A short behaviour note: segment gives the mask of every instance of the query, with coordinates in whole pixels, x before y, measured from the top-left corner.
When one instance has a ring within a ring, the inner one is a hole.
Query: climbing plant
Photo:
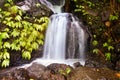
[[[15,5],[14,4],[12,0],[6,0],[8,1],[4,4],[4,8],[0,8],[0,26],[1,24],[0,29],[0,64],[2,67],[6,67],[9,66],[10,62],[10,50],[20,51],[23,58],[26,59],[30,60],[31,59],[31,55],[32,51],[38,49],[39,47],[39,45],[43,45],[44,41],[44,33],[46,29],[48,22],[49,21],[47,17],[43,17],[39,18],[35,17],[30,17],[27,15],[22,15],[25,13],[21,10]]]
[[[78,14],[78,16],[83,16],[84,20],[85,19],[89,26],[89,29],[92,34],[92,44],[93,50],[92,48],[92,53],[96,53],[106,58],[106,60],[112,60],[112,55],[114,54],[115,44],[119,43],[119,40],[115,40],[115,34],[114,36],[113,31],[112,29],[114,28],[112,24],[114,24],[115,20],[116,22],[118,21],[119,23],[119,17],[120,9],[119,0],[101,0],[103,1],[95,0],[96,1],[92,0],[72,0],[75,2],[76,6],[74,7],[76,7],[73,12]]]

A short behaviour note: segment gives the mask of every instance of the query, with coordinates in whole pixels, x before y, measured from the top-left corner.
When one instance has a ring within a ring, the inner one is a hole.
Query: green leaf
[[[0,13],[2,11],[1,7],[0,9]]]
[[[2,39],[6,39],[10,37],[9,36],[7,32],[2,32],[4,33],[0,33],[0,35]]]
[[[12,17],[6,17],[5,20],[7,21],[11,21]]]
[[[44,44],[44,41],[42,40],[37,40],[38,44],[44,45],[42,44]]]
[[[21,22],[16,22],[15,24],[16,28],[21,28],[22,26]]]
[[[21,21],[22,19],[20,15],[17,15],[15,18],[16,21]]]
[[[108,46],[108,49],[109,51],[114,49],[114,47],[112,46]]]
[[[20,9],[18,12],[21,17],[23,13]]]
[[[11,30],[8,28],[6,28],[2,31],[9,32]]]
[[[14,42],[11,44],[11,48],[12,50],[16,50],[16,43]]]
[[[0,66],[5,67],[9,66],[10,62],[10,60],[8,59],[6,59],[2,61],[2,65]]]
[[[118,20],[118,15],[110,15],[109,19],[110,21],[114,20]]]
[[[20,44],[23,48],[26,44],[26,42],[25,41],[21,41]]]
[[[3,57],[3,52],[0,52],[0,61]]]
[[[31,48],[28,48],[28,51],[31,52],[33,51],[33,48],[29,47]]]
[[[38,36],[38,32],[35,30],[34,29],[31,35],[36,36]]]
[[[109,52],[104,54],[106,55],[105,56],[107,60],[111,60],[111,53]]]
[[[94,49],[93,52],[94,53],[98,54],[99,49],[98,51],[98,49]]]
[[[16,51],[21,50],[21,48],[19,44],[18,44],[15,49]]]
[[[40,37],[40,39],[43,40],[44,38],[44,36],[41,32]]]
[[[42,26],[38,24],[33,24],[33,26],[34,26],[36,30],[41,30],[41,28]]]
[[[93,37],[96,38],[96,35],[94,33]]]
[[[48,24],[44,23],[43,23],[41,28],[40,26],[40,30],[43,31],[44,31],[47,25]]]
[[[10,54],[6,51],[4,51],[3,58],[4,59],[10,59]]]
[[[69,68],[68,69],[67,67],[66,72],[68,75],[71,71],[71,69]]]
[[[12,0],[7,0],[9,3],[14,1]]]
[[[5,11],[3,12],[4,16],[10,16],[12,14],[9,12]]]
[[[8,48],[9,50],[11,46],[9,42],[5,42],[3,45],[3,48]]]
[[[95,40],[91,43],[95,46],[98,45],[98,41]]]
[[[25,60],[26,59],[30,60],[31,59],[31,55],[29,51],[23,51],[22,56]]]
[[[7,26],[14,28],[15,26],[14,22],[12,21],[9,22],[5,25],[9,25]]]
[[[18,11],[18,7],[17,6],[13,6],[10,8],[10,12],[14,14],[16,14]]]
[[[37,48],[38,50],[39,45],[35,42],[34,41],[31,45],[32,48],[36,50]]]
[[[5,7],[9,7],[12,6],[8,3],[5,3],[4,5]]]
[[[13,37],[16,37],[20,35],[20,32],[16,29],[15,28],[11,34]]]
[[[103,45],[103,47],[108,47],[108,43],[105,42]]]
[[[22,36],[20,37],[26,37],[27,36],[27,32],[26,31],[22,31],[20,35]]]

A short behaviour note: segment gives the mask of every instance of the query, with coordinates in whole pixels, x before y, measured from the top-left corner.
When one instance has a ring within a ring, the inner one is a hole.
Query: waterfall
[[[85,29],[85,25],[84,27],[81,22],[79,22],[78,18],[74,17],[71,13],[61,13],[61,9],[65,2],[65,0],[58,0],[58,1],[56,4],[54,0],[48,0],[52,2],[48,2],[47,0],[44,0],[44,3],[43,2],[43,0],[39,0],[42,1],[41,3],[45,4],[46,5],[50,7],[50,9],[54,11],[54,13],[58,13],[57,14],[53,14],[50,18],[50,22],[48,26],[48,28],[46,34],[45,43],[44,48],[43,59],[50,60],[71,60],[69,59],[80,62],[83,66],[85,63],[85,52],[86,54],[85,50],[87,42],[87,40],[89,36],[89,35],[86,28]]]
[[[67,30],[68,20],[66,16],[68,15],[65,13],[59,13],[61,14],[56,14],[51,16],[51,22],[49,24],[48,29],[46,34],[46,38],[44,52],[44,56],[42,57],[49,59],[65,59],[65,55],[66,45],[65,46],[66,42],[66,34]]]
[[[85,31],[85,26],[82,25],[76,17],[75,17],[70,13],[58,13],[60,14],[55,14],[50,17],[50,22],[48,26],[47,32],[46,33],[46,37],[45,41],[44,50],[43,58],[46,59],[59,60],[74,59],[78,59],[76,60],[80,62],[80,63],[84,65],[85,63],[85,48],[87,41],[88,36],[89,36],[86,30]]]
[[[64,6],[65,2],[65,0],[37,0],[36,1],[39,1],[41,4],[45,5],[52,10],[54,14],[50,17],[50,20],[47,31],[46,32],[44,47],[44,50],[42,58],[39,58],[35,60],[29,64],[24,66],[28,66],[35,62],[42,64],[46,66],[52,63],[62,63],[67,64],[73,66],[73,63],[78,62],[80,62],[83,66],[85,63],[85,59],[87,43],[88,39],[90,36],[90,34],[87,29],[86,26],[83,25],[82,22],[78,21],[80,20],[72,14],[70,13],[62,13],[62,7]],[[22,6],[19,8],[25,10],[29,10],[31,5],[33,4],[35,5],[35,0],[25,0],[24,3],[26,4]]]

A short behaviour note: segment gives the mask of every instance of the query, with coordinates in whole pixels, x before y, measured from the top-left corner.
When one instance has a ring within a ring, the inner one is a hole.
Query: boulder
[[[63,74],[68,75],[66,74],[67,70],[67,69],[72,70],[74,69],[70,66],[65,64],[62,64],[54,63],[47,66],[47,68],[53,72],[55,74],[62,74],[63,71]]]
[[[52,12],[48,7],[43,4],[41,4],[39,0],[23,0],[25,1],[17,2],[16,4],[19,8],[25,12],[27,12],[28,15],[33,16],[40,17],[45,16],[49,16],[53,13]]]
[[[31,80],[29,79],[38,80],[119,80],[120,78],[120,73],[109,69],[107,68],[96,68],[80,67],[74,68],[74,69],[67,65],[63,64],[59,64],[55,63],[51,64],[50,65],[46,67],[40,64],[36,63],[31,63],[33,64],[27,67],[25,66],[20,67],[10,68],[0,70],[0,80]]]
[[[53,74],[51,70],[52,69],[49,69],[46,67],[42,65],[37,63],[33,63],[30,67],[27,68],[27,70],[29,74],[30,77],[35,80],[66,80],[63,78],[65,77],[60,74]]]
[[[49,73],[46,68],[46,67],[40,64],[34,63],[32,65],[27,68],[27,72],[28,70],[29,76],[30,76],[34,79],[36,80],[37,79],[41,78],[46,71]]]
[[[18,69],[16,68],[11,68],[9,69],[4,69],[0,71],[0,80],[29,80],[31,78],[28,76],[28,72],[23,68]]]

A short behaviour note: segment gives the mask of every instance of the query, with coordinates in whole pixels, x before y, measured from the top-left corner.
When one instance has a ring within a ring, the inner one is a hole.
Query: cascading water
[[[61,13],[62,11],[61,6],[62,8],[66,0],[58,0],[59,4],[56,4],[54,3],[52,2],[56,1],[57,0],[49,0],[50,2],[49,2],[46,0],[39,0],[40,2],[41,3],[49,7],[55,14],[53,14],[50,18],[50,22],[48,26],[48,28],[46,34],[44,49],[43,57],[35,60],[32,62],[37,62],[44,65],[48,65],[52,63],[64,63],[70,65],[71,65],[76,62],[80,62],[83,66],[85,63],[85,50],[87,42],[89,35],[89,34],[86,28],[81,24],[83,23],[79,22],[78,18],[74,17],[71,13]],[[54,4],[51,4],[51,1],[52,3]]]
[[[73,15],[69,13],[58,13],[60,14],[55,14],[51,16],[51,22],[49,24],[48,29],[46,34],[46,38],[43,57],[45,59],[64,60],[66,59],[75,59],[81,63],[83,66],[85,62],[85,54],[84,56],[85,50],[85,46],[86,46],[85,44],[87,40],[86,40],[88,36],[88,35],[86,31],[85,31],[83,27],[75,17],[73,17]],[[87,35],[85,35],[86,33]]]
[[[68,20],[66,16],[69,16],[65,13],[61,13],[56,15],[52,15],[51,19],[51,23],[50,21],[46,35],[46,38],[44,51],[44,55],[43,57],[47,59],[65,59],[65,55],[66,51],[65,52],[66,48],[66,35],[68,23]]]
[[[41,2],[41,3],[45,4],[45,5],[50,7],[51,10],[55,12],[53,13],[59,13],[57,14],[53,14],[50,19],[50,22],[48,26],[48,31],[47,29],[46,35],[44,51],[43,58],[45,59],[60,60],[73,59],[80,62],[83,66],[85,62],[85,48],[87,41],[87,39],[89,36],[88,32],[84,29],[84,26],[80,23],[78,19],[73,16],[72,14],[68,13],[61,13],[61,9],[64,5],[65,4],[65,0],[58,0],[56,4],[55,2],[57,1],[52,0],[48,0],[52,2],[51,3],[46,0],[44,0],[44,2],[41,0],[40,0]],[[52,5],[53,6],[48,6],[51,5],[52,3]],[[57,5],[57,9],[56,7]],[[49,5],[48,4],[49,2]]]
[[[58,1],[54,0],[39,0],[40,2],[41,3],[45,5],[50,8],[53,12],[54,13],[61,13],[62,11],[62,7],[64,6],[65,2],[65,0],[56,0]]]

